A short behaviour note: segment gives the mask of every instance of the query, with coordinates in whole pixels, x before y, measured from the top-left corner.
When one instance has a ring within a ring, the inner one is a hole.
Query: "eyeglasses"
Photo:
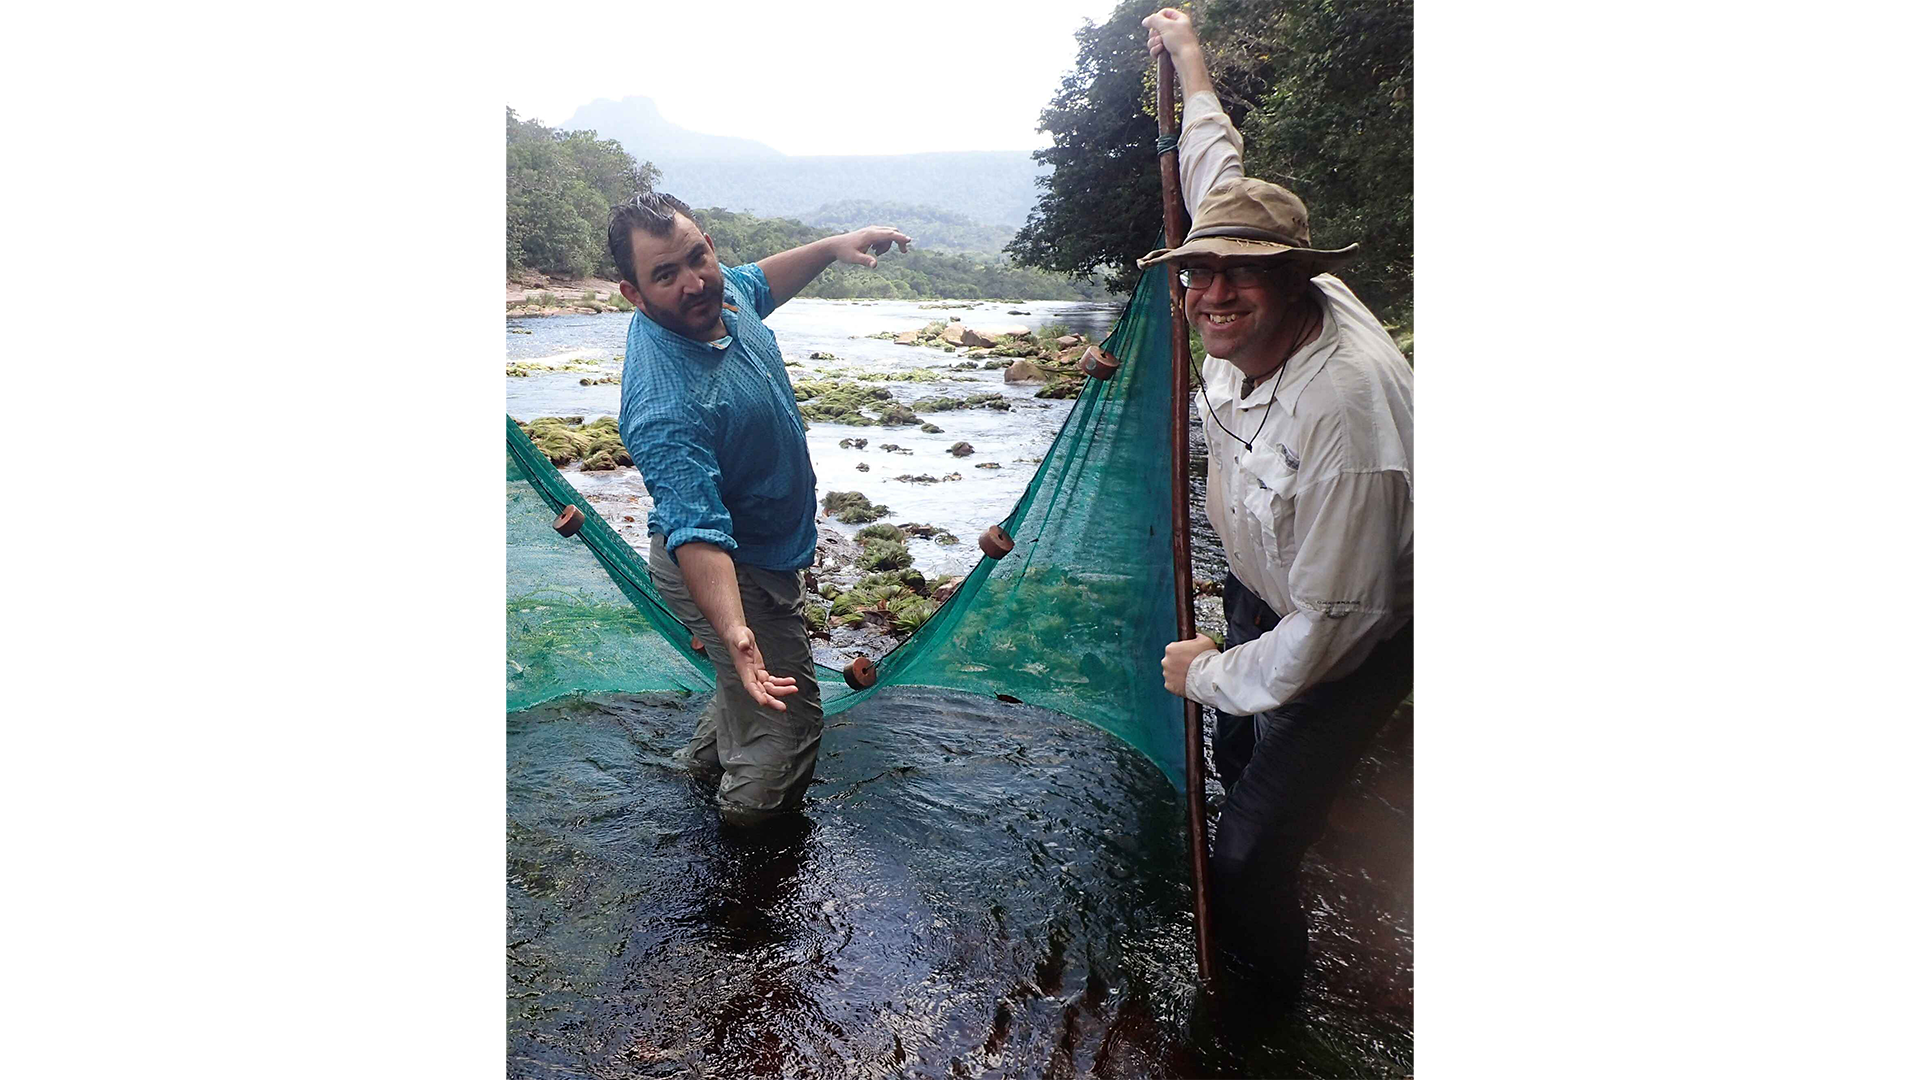
[[[1206,267],[1189,267],[1178,271],[1177,279],[1184,288],[1203,289],[1210,287],[1216,277],[1224,274],[1229,284],[1236,288],[1248,288],[1266,283],[1268,270],[1263,267],[1248,265],[1237,265],[1218,270]]]

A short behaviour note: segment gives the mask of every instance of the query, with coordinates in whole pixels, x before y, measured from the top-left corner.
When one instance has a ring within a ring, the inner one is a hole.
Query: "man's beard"
[[[698,299],[682,305],[672,313],[649,307],[645,313],[666,329],[695,340],[704,340],[720,323],[720,306],[721,292],[716,289],[710,289]],[[698,325],[687,318],[687,312],[695,312]],[[705,314],[710,308],[711,314]]]

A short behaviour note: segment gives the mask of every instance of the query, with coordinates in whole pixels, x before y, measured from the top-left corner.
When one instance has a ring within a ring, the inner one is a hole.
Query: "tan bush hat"
[[[1165,261],[1200,255],[1272,258],[1310,264],[1310,274],[1331,271],[1347,264],[1359,253],[1357,243],[1335,250],[1312,249],[1305,204],[1295,195],[1279,185],[1243,176],[1221,182],[1206,194],[1182,247],[1155,250],[1137,261],[1141,269]]]

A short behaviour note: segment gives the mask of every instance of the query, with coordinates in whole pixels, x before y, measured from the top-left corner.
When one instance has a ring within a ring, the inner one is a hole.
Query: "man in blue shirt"
[[[820,695],[803,618],[802,571],[814,562],[816,492],[804,428],[777,342],[762,320],[836,261],[871,267],[893,243],[904,252],[911,238],[881,225],[823,239],[741,267],[723,267],[687,205],[669,195],[649,191],[612,210],[607,236],[623,296],[637,308],[630,323],[621,394],[620,433],[651,494],[649,570],[658,591],[707,648],[719,687],[683,756],[697,773],[718,779],[717,799],[723,820],[748,826],[797,808],[812,777],[822,725]]]

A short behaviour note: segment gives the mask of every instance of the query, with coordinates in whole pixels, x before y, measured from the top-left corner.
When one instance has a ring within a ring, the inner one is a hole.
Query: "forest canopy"
[[[562,131],[518,119],[510,108],[506,117],[506,228],[508,273],[532,270],[565,278],[618,277],[606,248],[605,225],[611,206],[653,186],[660,174],[651,163],[637,163],[620,144],[589,131]],[[873,269],[837,264],[826,270],[799,294],[804,297],[935,299],[1103,299],[1100,285],[1047,270],[1015,266],[999,253],[923,251],[918,243],[906,253],[890,253]],[[855,227],[825,228],[717,208],[695,209],[695,217],[714,240],[722,264],[747,263]],[[935,224],[939,239],[951,243],[971,236],[980,226],[966,218],[923,207],[842,204],[822,209],[842,217],[866,210],[881,216],[858,224],[896,223],[886,218],[903,215],[907,224]]]
[[[588,132],[552,130],[534,121],[521,121],[510,107],[506,110],[506,241],[508,271],[533,270],[566,277],[615,276],[605,237],[605,225],[611,206],[650,188],[660,173],[650,164],[639,164],[616,142]]]
[[[874,269],[835,263],[798,295],[805,297],[840,298],[959,299],[1104,299],[1100,285],[1049,271],[1018,267],[997,256],[920,251],[917,243],[907,253],[887,253]],[[772,219],[716,208],[695,208],[695,217],[713,240],[721,263],[739,266],[844,230],[805,225],[789,219]]]
[[[1413,36],[1411,0],[1289,0],[1196,0],[1190,10],[1223,106],[1245,137],[1247,174],[1282,184],[1301,196],[1309,208],[1314,243],[1324,248],[1360,242],[1362,256],[1340,275],[1386,322],[1411,325],[1413,289]],[[1118,266],[1114,288],[1127,292],[1138,278],[1133,259],[1157,246],[1162,227],[1156,152],[1155,93],[1141,20],[1162,5],[1158,0],[1123,0],[1106,23],[1078,31],[1079,57],[1039,122],[1055,143],[1034,156],[1052,168],[1035,209],[1008,249],[1019,264],[1085,274]]]

